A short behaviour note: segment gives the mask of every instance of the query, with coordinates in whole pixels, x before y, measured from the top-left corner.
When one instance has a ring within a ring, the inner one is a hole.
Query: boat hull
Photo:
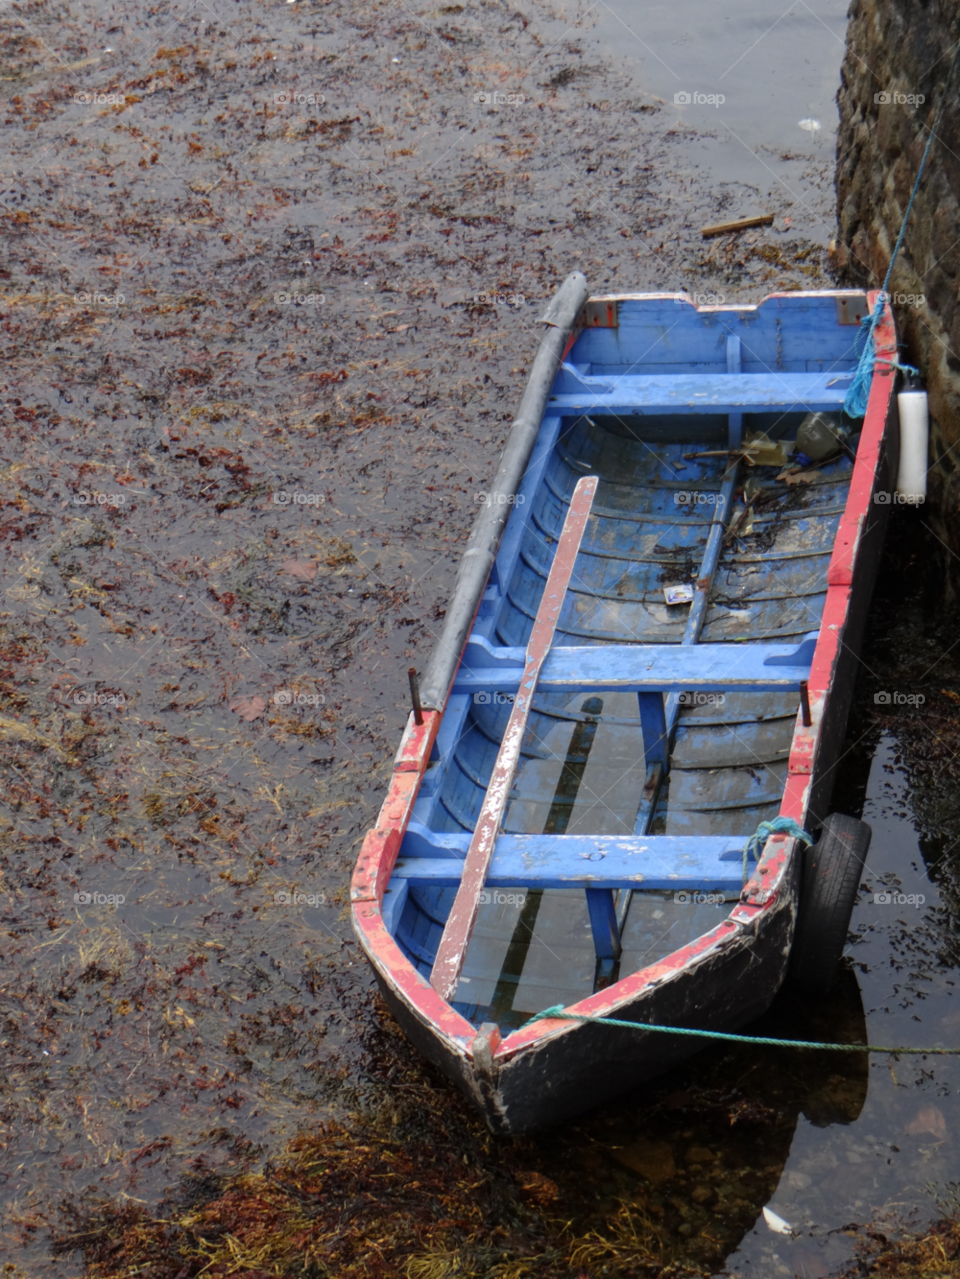
[[[390,1011],[412,1044],[480,1109],[490,1129],[498,1135],[514,1135],[540,1129],[593,1108],[657,1076],[702,1050],[707,1040],[574,1022],[557,1023],[558,1031],[505,1059],[481,1063],[437,1034],[437,1028],[423,1020],[382,969],[374,963],[380,989]],[[725,1032],[737,1031],[762,1015],[769,1007],[783,981],[789,959],[796,909],[798,872],[795,858],[779,898],[756,931],[742,929],[660,984],[642,990],[635,998],[604,1011],[617,1019],[655,1024],[671,1024]]]
[[[740,1030],[766,1011],[786,977],[798,905],[802,845],[787,835],[773,835],[739,901],[718,926],[662,959],[567,1007],[568,1012],[585,1020],[539,1019],[503,1037],[495,1024],[477,1026],[435,993],[426,974],[397,943],[387,889],[441,723],[442,709],[426,710],[422,726],[409,723],[397,757],[393,783],[374,831],[367,836],[353,880],[354,927],[375,972],[386,1003],[411,1042],[477,1105],[494,1133],[521,1133],[549,1125],[602,1103],[659,1074],[698,1051],[707,1041],[695,1037],[599,1025],[591,1017],[727,1032]],[[859,651],[889,515],[898,459],[898,424],[891,369],[878,366],[846,499],[829,562],[819,633],[808,682],[812,724],[794,728],[779,813],[815,832],[827,816],[856,679]],[[897,348],[889,311],[877,331],[877,349],[892,352]]]

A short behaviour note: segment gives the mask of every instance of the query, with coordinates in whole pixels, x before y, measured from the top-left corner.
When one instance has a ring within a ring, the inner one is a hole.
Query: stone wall
[[[842,283],[879,287],[883,280],[960,36],[960,8],[955,0],[852,0],[846,52],[838,98],[841,116],[837,169],[839,236],[835,261]],[[927,510],[945,539],[960,551],[960,267],[960,65],[949,88],[949,100],[932,149],[890,285],[905,359],[921,369],[929,392],[932,423],[932,461]],[[888,94],[894,101],[877,101],[877,94]]]

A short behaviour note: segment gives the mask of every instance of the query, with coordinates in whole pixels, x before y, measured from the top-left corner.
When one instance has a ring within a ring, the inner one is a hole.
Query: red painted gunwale
[[[887,362],[896,358],[896,335],[889,302],[874,333],[878,357],[846,505],[840,520],[828,570],[826,599],[808,684],[812,724],[805,729],[798,710],[780,814],[805,824],[811,779],[820,743],[820,727],[848,616],[856,559],[878,477],[887,412],[894,383],[894,368]],[[350,889],[355,925],[373,962],[410,1009],[460,1056],[469,1057],[477,1029],[450,1006],[407,959],[385,927],[381,913],[382,902],[442,718],[440,712],[424,710],[422,726],[417,726],[411,713],[397,754],[391,785],[374,828],[365,837]],[[740,926],[760,927],[760,916],[772,909],[794,852],[794,839],[777,834],[768,840],[762,857],[740,900],[727,919],[708,933],[653,964],[569,1007],[567,1011],[589,1016],[615,1016],[622,1007],[635,1001],[648,987],[678,973],[739,935]],[[577,1031],[577,1022],[545,1020],[514,1032],[498,1043],[492,1059],[501,1064],[543,1039]],[[868,293],[871,314],[879,294]],[[580,332],[574,331],[564,356]],[[797,295],[771,295],[765,301]]]

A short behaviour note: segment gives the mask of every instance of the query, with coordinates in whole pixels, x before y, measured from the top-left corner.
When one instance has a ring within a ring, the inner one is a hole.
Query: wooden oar
[[[431,986],[449,1002],[455,993],[479,907],[479,903],[520,756],[520,750],[541,668],[550,650],[598,483],[597,476],[584,476],[576,484],[527,648],[524,673],[507,725],[463,867],[460,885],[439,944],[431,976]]]

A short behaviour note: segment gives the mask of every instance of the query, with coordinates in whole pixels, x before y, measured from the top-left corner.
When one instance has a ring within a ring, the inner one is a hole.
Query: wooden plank
[[[523,873],[533,873],[538,868],[568,862],[576,871],[578,862],[606,863],[606,858],[653,859],[650,865],[663,865],[665,875],[674,865],[685,874],[712,874],[717,861],[739,861],[745,839],[737,835],[676,836],[658,835],[529,835],[502,832],[494,862],[499,866],[508,864],[495,861],[500,855],[521,857]],[[465,859],[471,837],[469,832],[430,832],[419,823],[411,822],[397,859],[436,857],[462,863]]]
[[[726,371],[723,344],[710,341],[709,326],[721,323],[724,331],[743,338],[742,364],[747,373],[773,369],[797,372],[856,366],[857,355],[852,338],[856,330],[837,323],[837,296],[862,297],[862,291],[852,290],[788,298],[774,295],[756,306],[742,304],[699,312],[689,298],[680,294],[620,300],[618,330],[590,329],[580,335],[573,354],[577,364],[591,364],[594,374],[608,376],[631,371],[629,361],[624,362],[624,352],[644,352],[644,372]]]
[[[615,962],[620,959],[621,949],[620,928],[618,923],[613,891],[609,888],[598,888],[591,886],[586,888],[587,905],[596,956],[604,976],[609,977]]]
[[[640,692],[638,696],[639,708],[646,768],[648,772],[658,766],[666,770],[668,763],[669,747],[662,692]]]
[[[564,888],[610,889],[635,888],[670,890],[732,888],[741,884],[743,838],[732,836],[675,837],[663,836],[549,836],[500,834],[484,885],[487,891],[525,887],[529,889]],[[422,843],[408,835],[394,870],[391,889],[405,881],[439,887],[454,887],[461,884],[467,835],[432,836],[461,846],[447,849],[448,856],[407,856]]]
[[[727,335],[726,344],[727,373],[732,374],[742,373],[742,344],[739,336]],[[728,445],[731,450],[741,447],[742,436],[743,414],[738,412],[729,414],[728,427]]]
[[[549,410],[565,413],[631,409],[635,412],[686,414],[756,412],[774,409],[803,411],[839,411],[853,376],[853,371],[801,373],[771,372],[753,373],[659,374],[627,374],[601,377],[575,376],[565,369],[558,376],[549,404]]]
[[[599,480],[594,476],[586,476],[577,481],[526,651],[526,660],[512,710],[490,778],[465,863],[458,893],[441,937],[431,976],[431,986],[448,1002],[453,998],[478,910],[479,901],[520,756],[520,750],[541,669],[549,653]]]
[[[706,226],[701,229],[701,235],[706,238],[729,233],[736,233],[750,228],[773,225],[774,213],[761,215],[749,216]]]
[[[675,862],[692,873],[711,871],[717,859],[724,861],[740,859],[745,840],[736,835],[682,836],[649,835],[534,835],[501,833],[493,863],[504,852],[523,857],[524,873],[533,872],[538,866],[553,862],[558,857],[563,861],[601,861],[610,855],[661,859],[668,868]],[[464,863],[472,837],[470,831],[440,832],[431,830],[416,820],[411,820],[402,844],[398,860],[438,858]]]
[[[706,616],[707,605],[722,550],[728,512],[733,500],[741,463],[731,458],[725,470],[713,517],[681,643],[689,649],[699,643]],[[645,835],[653,822],[663,783],[669,772],[673,745],[676,735],[680,712],[680,692],[673,691],[665,697],[664,760],[662,766],[649,767],[634,822],[634,834]],[[727,371],[729,377],[742,374],[742,343],[738,336],[728,334],[725,344]],[[739,443],[742,432],[743,413],[733,412],[728,415],[728,444]],[[625,923],[631,896],[628,891],[621,894],[619,912],[621,931]],[[797,661],[800,654],[790,654],[788,660]]]
[[[557,870],[526,871],[514,861],[497,853],[494,858],[482,893],[491,895],[498,891],[561,889],[611,892],[616,890],[700,893],[730,893],[738,896],[742,886],[742,868],[739,863],[716,863],[714,872],[685,873],[683,869],[669,868],[658,864],[647,871],[612,866],[608,870],[589,872],[575,869],[566,875]],[[458,868],[460,864],[449,860],[429,859],[405,859],[397,863],[392,884],[404,882],[435,888],[456,887],[461,883]]]
[[[813,646],[719,643],[704,645],[618,644],[554,648],[543,664],[538,683],[539,691],[612,691],[680,693],[686,691],[772,691],[792,689],[808,678]],[[476,694],[518,691],[525,676],[517,660],[523,649],[486,647],[493,660],[490,665],[472,664],[469,650],[455,679],[454,692]],[[468,649],[479,649],[472,639]],[[488,659],[481,649],[480,660]]]
[[[717,567],[723,548],[723,539],[727,524],[727,517],[733,504],[735,491],[739,479],[740,465],[739,459],[730,461],[714,509],[714,518],[711,526],[695,586],[694,598],[689,613],[682,643],[686,646],[694,646],[698,644],[705,619],[708,601]],[[671,734],[674,724],[670,724]]]

